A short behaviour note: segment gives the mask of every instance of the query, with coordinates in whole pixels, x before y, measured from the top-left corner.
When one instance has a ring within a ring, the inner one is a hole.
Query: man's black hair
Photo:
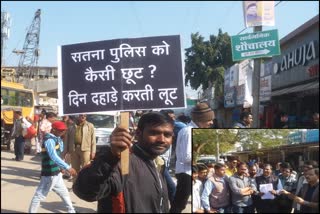
[[[244,119],[250,117],[248,116],[253,114],[250,112],[245,111],[240,114],[240,119],[241,121],[244,120]]]
[[[197,164],[198,171],[208,170],[208,168],[204,163],[201,163]]]
[[[192,165],[192,173],[197,173],[198,171],[198,167],[196,165]]]
[[[173,126],[174,126],[174,122],[171,117],[168,116],[161,113],[155,112],[148,112],[150,113],[143,114],[139,120],[138,123],[138,129],[142,131],[143,131],[146,126],[159,126],[165,124],[170,124]]]
[[[214,167],[215,170],[219,170],[220,168],[225,167],[225,165],[221,163],[216,163]]]

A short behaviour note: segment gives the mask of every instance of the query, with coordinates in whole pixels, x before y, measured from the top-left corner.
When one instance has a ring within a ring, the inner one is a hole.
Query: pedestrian
[[[282,111],[281,113],[280,111],[278,118],[276,118],[275,124],[274,128],[288,128],[288,115],[287,113]]]
[[[229,178],[229,184],[231,192],[232,204],[232,209],[233,213],[254,213],[253,201],[251,196],[257,192],[256,183],[253,179],[253,181],[248,177],[245,175],[248,168],[246,164],[242,162],[240,162],[237,166],[237,172]]]
[[[94,125],[86,120],[86,114],[80,114],[76,120],[76,123],[73,123],[68,130],[65,137],[68,147],[66,153],[71,155],[71,163],[72,167],[76,170],[78,175],[81,168],[90,163],[90,161],[94,159],[96,151],[96,139]],[[77,177],[73,176],[73,183]]]
[[[53,112],[46,112],[46,114],[44,118],[42,120],[39,128],[40,132],[40,137],[39,137],[41,145],[42,147],[44,135],[51,132],[52,124],[54,122],[57,120],[57,115]]]
[[[214,171],[214,163],[207,163],[206,165],[208,169],[208,171],[207,178],[211,177],[213,175]]]
[[[170,209],[170,213],[180,213],[184,210],[186,206],[191,193],[192,180],[191,175],[192,151],[192,128],[209,128],[212,124],[212,120],[214,117],[214,113],[210,107],[205,103],[199,103],[191,110],[191,117],[192,119],[190,123],[179,131],[177,139],[176,152],[176,172],[177,184],[175,197],[173,205]]]
[[[283,189],[281,182],[278,177],[273,174],[272,172],[272,168],[271,164],[265,164],[263,168],[263,175],[259,176],[256,177],[257,190],[258,190],[260,196],[257,201],[256,208],[258,213],[278,213],[278,210],[275,198],[275,196],[279,194],[279,191]],[[260,186],[264,184],[272,184],[272,190],[269,192],[273,195],[273,199],[262,199],[261,197],[265,194],[260,187]]]
[[[201,201],[202,185],[201,181],[198,180],[198,170],[197,166],[193,165],[192,168],[192,180],[193,184],[192,189],[192,213],[204,213],[203,206],[202,208]]]
[[[42,142],[43,134],[41,132],[40,128],[43,122],[46,117],[46,110],[44,109],[43,108],[40,114],[39,113],[39,118],[37,126],[37,145],[36,143],[37,154],[39,155],[41,154],[41,150]]]
[[[307,181],[305,177],[305,173],[306,174],[308,170],[315,168],[318,168],[318,162],[313,160],[307,160],[309,161],[305,161],[303,167],[303,171],[299,178],[298,179],[296,189],[295,195],[297,195],[302,187],[303,185],[307,183]],[[292,207],[294,208],[294,212],[297,213],[301,213],[300,210],[301,206],[295,202],[294,201]]]
[[[138,123],[136,134],[137,141],[133,145],[132,136],[127,129],[120,127],[115,128],[110,137],[111,145],[93,160],[92,163],[83,168],[79,173],[78,177],[73,186],[74,193],[80,198],[87,201],[94,201],[98,200],[98,213],[105,213],[112,212],[121,213],[125,212],[130,213],[167,213],[169,210],[169,203],[168,192],[164,175],[164,162],[160,155],[166,152],[172,142],[174,124],[171,118],[157,112],[150,112],[142,115]],[[120,152],[127,148],[130,148],[129,175],[122,175],[120,168]]]
[[[206,182],[208,177],[207,178],[208,172],[208,167],[203,163],[199,163],[196,165],[198,169],[198,180],[200,180],[202,184],[203,187],[205,183]]]
[[[313,168],[308,170],[305,174],[306,179],[308,184],[304,184],[297,195],[295,195],[289,192],[290,191],[283,190],[279,193],[283,194],[288,195],[288,197],[292,199],[297,203],[301,205],[301,213],[319,213],[319,168]]]
[[[52,128],[51,133],[46,133],[44,137],[44,141],[42,146],[41,177],[40,183],[32,199],[29,209],[29,213],[36,213],[40,205],[41,201],[45,200],[49,192],[52,190],[59,195],[64,202],[67,208],[69,213],[75,213],[75,211],[71,201],[69,193],[64,183],[60,169],[68,170],[70,174],[75,175],[76,173],[75,169],[72,168],[60,158],[60,154],[63,150],[63,143],[60,137],[63,135],[67,128],[65,124],[61,121],[57,121],[52,124]]]
[[[258,170],[257,165],[253,163],[253,164],[249,166],[249,178],[251,183],[255,183],[256,185],[256,177],[258,176],[257,171]],[[256,194],[252,194],[254,195],[251,195],[252,199],[252,206],[254,211],[256,212],[256,206],[258,199],[259,201],[258,197],[260,197]]]
[[[252,113],[245,111],[240,114],[240,121],[236,122],[233,126],[233,128],[250,128],[253,121],[253,118]]]
[[[202,205],[206,213],[229,213],[231,212],[230,201],[230,191],[227,178],[225,175],[226,166],[224,164],[220,163],[216,163],[214,167],[215,171],[215,172],[212,177],[208,178],[204,186],[204,188],[201,195],[201,199]]]
[[[289,192],[294,193],[296,189],[297,179],[296,181],[296,176],[292,176],[292,170],[291,166],[287,163],[282,163],[282,167],[281,165],[282,171],[280,175],[278,176],[282,184],[284,190],[288,191]],[[291,213],[293,200],[283,194],[280,194],[278,198],[277,199],[278,209],[279,213]]]
[[[233,157],[230,157],[228,161],[227,162],[227,166],[228,166],[226,170],[226,176],[230,177],[230,176],[234,175],[237,171],[237,166],[238,162],[237,158]]]
[[[319,114],[320,113],[316,112],[312,115],[312,123],[310,128],[317,129],[319,129]]]
[[[63,139],[64,147],[65,148],[63,152],[62,154],[61,152],[61,157],[67,164],[71,164],[71,158],[69,153],[68,152],[67,136],[66,134],[70,128],[71,128],[75,121],[75,116],[70,115],[68,116],[64,116],[62,121],[64,122],[67,127],[67,131],[66,132],[61,138]],[[71,175],[67,172],[69,171],[65,171],[63,175],[63,178],[66,179],[71,179]]]
[[[12,133],[12,137],[14,137],[15,138],[14,147],[15,158],[11,158],[14,160],[18,161],[22,161],[24,158],[24,148],[25,140],[22,133],[23,131],[22,125],[23,121],[22,112],[20,111],[14,111],[14,124]]]

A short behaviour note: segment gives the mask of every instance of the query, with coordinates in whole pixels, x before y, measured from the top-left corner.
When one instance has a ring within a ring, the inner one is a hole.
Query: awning
[[[279,90],[272,91],[271,96],[279,96],[285,94],[289,94],[298,92],[305,91],[313,89],[319,89],[319,82],[317,81],[318,82],[313,82],[300,85],[287,88],[286,88]]]

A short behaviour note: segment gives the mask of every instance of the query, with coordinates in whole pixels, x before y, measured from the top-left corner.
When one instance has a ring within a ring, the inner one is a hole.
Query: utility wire
[[[247,29],[249,29],[247,27],[245,28],[238,33],[237,35],[238,35]],[[275,7],[281,3],[283,1],[279,1],[279,2],[275,4]]]

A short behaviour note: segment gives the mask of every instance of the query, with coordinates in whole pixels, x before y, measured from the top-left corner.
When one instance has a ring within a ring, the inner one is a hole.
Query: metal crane
[[[41,21],[40,14],[41,16],[41,11],[39,8],[35,13],[35,15],[30,26],[26,35],[23,50],[13,50],[14,53],[19,54],[21,55],[19,61],[18,67],[16,73],[16,80],[17,82],[21,82],[23,78],[30,79],[34,76],[35,72],[35,68],[37,67],[39,54],[39,49],[40,29],[40,25]]]

